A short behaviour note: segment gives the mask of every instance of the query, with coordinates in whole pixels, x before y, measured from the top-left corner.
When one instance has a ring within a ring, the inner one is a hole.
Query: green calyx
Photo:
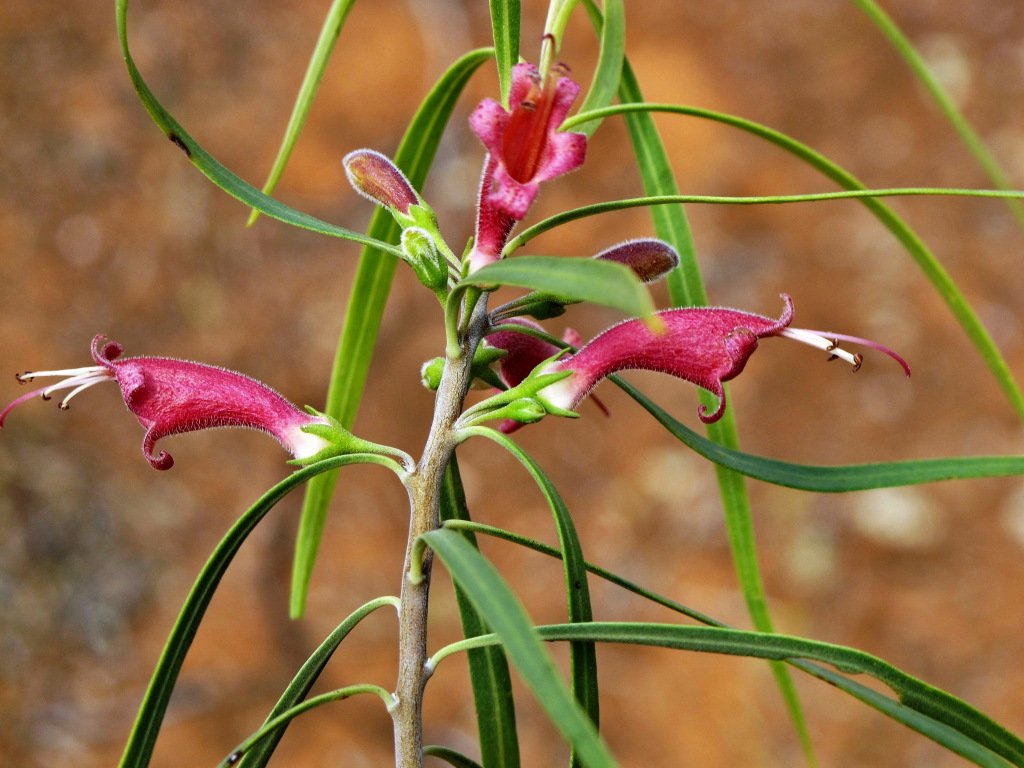
[[[317,436],[329,444],[313,455],[302,459],[292,459],[288,463],[301,466],[307,465],[338,456],[362,453],[389,457],[398,459],[404,472],[410,472],[416,464],[408,453],[396,448],[371,442],[355,436],[344,427],[336,419],[307,405],[304,409],[312,415],[322,418],[329,423],[323,424],[317,423],[303,426],[301,431]]]

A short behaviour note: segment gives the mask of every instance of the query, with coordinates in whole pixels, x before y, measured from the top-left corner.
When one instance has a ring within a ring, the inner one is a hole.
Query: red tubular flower
[[[524,218],[538,193],[540,183],[573,170],[584,162],[586,150],[586,135],[558,131],[581,87],[568,77],[560,77],[554,67],[542,77],[535,66],[523,62],[513,67],[509,111],[493,99],[485,99],[470,116],[470,125],[488,150],[481,187],[476,236],[471,262],[473,270],[497,259],[514,223]]]
[[[789,328],[793,315],[793,303],[784,293],[785,309],[778,320],[736,310],[717,308],[693,308],[670,310],[658,313],[666,328],[663,333],[654,333],[642,320],[632,319],[614,326],[596,337],[574,355],[566,356],[544,366],[539,374],[571,370],[571,375],[539,391],[537,395],[558,408],[573,410],[602,378],[622,370],[639,369],[664,372],[693,383],[715,394],[721,402],[712,413],[702,404],[698,409],[698,417],[705,423],[715,422],[725,413],[726,405],[723,383],[737,377],[757,347],[760,339],[773,336],[787,337],[830,352],[830,359],[841,358],[852,364],[855,372],[862,364],[862,355],[849,353],[838,346],[840,340],[866,344],[898,360],[909,377],[910,370],[905,361],[893,352],[872,342],[856,337]]]
[[[141,357],[119,359],[123,351],[121,345],[111,342],[99,345],[106,337],[97,335],[92,342],[92,356],[96,365],[77,369],[30,372],[18,375],[19,381],[29,381],[41,376],[66,376],[65,380],[20,396],[0,413],[0,425],[13,408],[37,395],[49,400],[51,393],[64,389],[72,390],[58,405],[67,410],[69,400],[81,391],[99,382],[113,380],[119,385],[126,405],[146,430],[142,448],[146,458],[155,469],[166,470],[173,466],[173,458],[163,450],[154,456],[155,443],[165,436],[215,427],[245,427],[263,431],[273,436],[296,458],[308,458],[329,445],[326,440],[302,431],[303,426],[329,423],[326,419],[303,412],[275,391],[250,377],[218,367],[169,358]]]

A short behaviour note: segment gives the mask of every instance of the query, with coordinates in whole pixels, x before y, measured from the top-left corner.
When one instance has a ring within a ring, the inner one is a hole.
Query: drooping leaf
[[[234,557],[248,536],[271,509],[285,496],[315,475],[355,463],[370,463],[389,467],[396,471],[402,470],[392,459],[374,454],[352,454],[325,460],[299,470],[273,487],[239,518],[218,545],[201,571],[187,597],[169,636],[146,691],[120,763],[121,768],[146,768],[149,764],[153,748],[164,719],[166,709],[188,650],[220,581]]]
[[[481,757],[484,768],[519,768],[520,762],[518,736],[510,673],[504,651],[499,645],[468,651],[468,662],[477,718]],[[445,474],[445,480],[441,490],[440,515],[442,521],[470,521],[457,461],[454,454]],[[462,621],[464,636],[468,638],[486,634],[490,631],[461,587],[456,583],[456,596]],[[472,533],[463,533],[468,543],[475,547],[476,541]]]
[[[265,726],[303,701],[340,644],[355,627],[367,616],[379,608],[389,605],[397,608],[400,602],[396,597],[382,597],[366,603],[351,614],[327,637],[302,666],[281,696],[264,723]],[[287,723],[271,733],[246,752],[238,764],[238,768],[264,768],[272,756],[287,727]]]
[[[552,723],[563,735],[588,768],[613,768],[616,764],[607,747],[601,739],[594,724],[578,703],[562,679],[554,660],[539,638],[536,629],[523,607],[494,566],[457,532],[441,528],[423,535],[422,539],[431,547],[472,602],[477,611],[501,640],[510,661],[543,708]]]
[[[586,258],[537,256],[520,256],[495,262],[475,271],[456,287],[500,285],[519,287],[552,294],[567,301],[587,301],[618,309],[632,317],[651,315],[655,309],[650,294],[629,268],[621,264]]]

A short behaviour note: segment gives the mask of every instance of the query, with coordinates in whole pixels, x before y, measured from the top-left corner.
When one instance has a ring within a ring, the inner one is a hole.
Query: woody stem
[[[427,667],[427,623],[432,554],[428,549],[422,556],[421,577],[414,583],[407,577],[414,555],[414,545],[420,536],[440,526],[439,504],[443,478],[458,441],[454,425],[462,411],[465,397],[471,382],[471,364],[486,323],[486,299],[476,302],[464,333],[460,334],[458,351],[450,350],[436,395],[434,417],[422,456],[406,481],[411,505],[411,519],[399,607],[399,670],[392,715],[394,723],[397,768],[423,768],[422,707],[424,689],[429,675]]]

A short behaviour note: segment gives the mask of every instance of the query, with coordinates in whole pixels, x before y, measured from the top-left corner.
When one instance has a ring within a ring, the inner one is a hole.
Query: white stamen
[[[787,337],[820,349],[846,361],[855,367],[859,367],[861,363],[861,356],[852,354],[840,348],[837,341],[815,333],[801,329],[785,328],[779,331],[775,335]]]
[[[97,383],[108,380],[113,377],[107,376],[93,376],[88,378],[77,377],[63,382],[61,388],[65,388],[71,386],[76,382],[80,382],[78,386],[61,401],[57,406],[62,410],[68,410],[67,404],[70,399],[81,392]],[[45,393],[48,394],[55,387]]]
[[[92,366],[73,369],[67,369],[47,371],[29,371],[22,374],[18,374],[17,377],[20,381],[27,382],[31,381],[37,377],[60,376],[70,376],[76,378],[98,376],[108,371],[104,366]]]

